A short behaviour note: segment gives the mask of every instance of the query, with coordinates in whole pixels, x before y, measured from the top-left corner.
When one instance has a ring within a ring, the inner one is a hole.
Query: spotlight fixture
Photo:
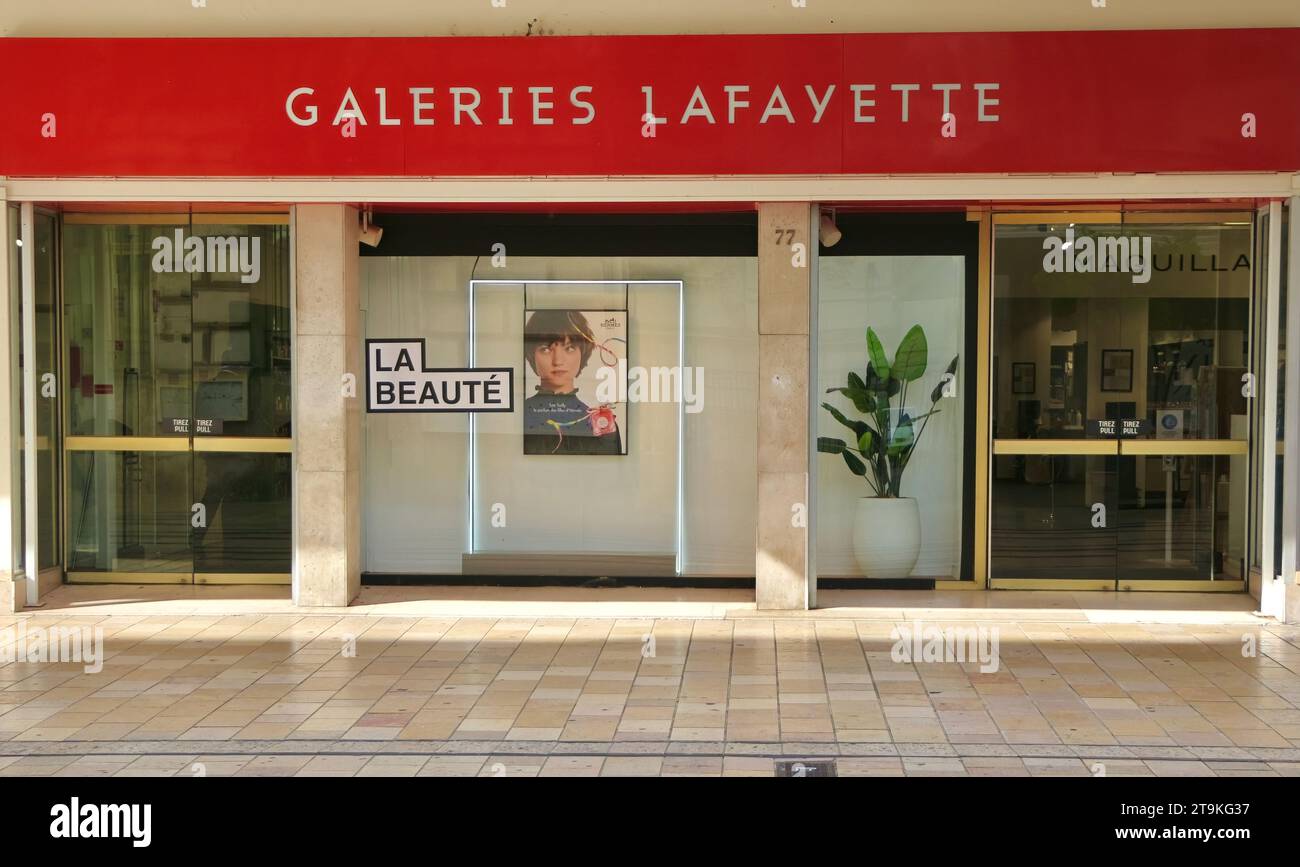
[[[370,209],[368,208],[362,211],[362,224],[359,235],[359,240],[363,243],[371,247],[377,247],[381,240],[383,233],[383,229],[372,224],[371,219],[372,215]]]
[[[834,209],[823,209],[820,214],[819,231],[819,237],[821,245],[829,248],[841,241],[842,233],[836,225]]]

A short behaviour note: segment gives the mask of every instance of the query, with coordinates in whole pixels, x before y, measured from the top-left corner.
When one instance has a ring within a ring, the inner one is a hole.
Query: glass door
[[[66,475],[67,570],[73,582],[188,583],[288,583],[291,551],[289,493],[291,439],[289,423],[288,225],[284,215],[186,215],[67,215],[64,219]]]
[[[291,388],[289,298],[290,286],[288,227],[286,215],[193,214],[192,235],[218,254],[216,266],[191,275],[191,478],[193,497],[190,539],[196,583],[288,583],[291,566]],[[227,250],[227,268],[220,268],[219,253]]]
[[[1248,215],[1137,213],[1002,215],[995,221],[993,331],[993,447],[990,576],[995,586],[1119,589],[1240,589],[1244,588],[1248,466],[1251,335],[1251,227]]]

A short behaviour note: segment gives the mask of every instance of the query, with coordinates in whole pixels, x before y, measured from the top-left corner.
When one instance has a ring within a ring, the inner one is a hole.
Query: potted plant
[[[868,359],[864,377],[850,370],[846,386],[827,389],[827,393],[837,392],[847,398],[864,419],[851,418],[828,402],[821,405],[854,435],[850,441],[832,437],[818,437],[818,452],[841,455],[850,472],[865,480],[873,495],[858,499],[853,532],[853,548],[858,565],[867,578],[895,578],[909,576],[919,556],[921,531],[916,499],[902,496],[902,477],[941,399],[956,392],[950,387],[959,359],[955,356],[930,394],[930,409],[914,416],[908,405],[908,386],[923,377],[928,363],[927,339],[921,325],[915,325],[905,334],[892,360],[887,357],[878,335],[869,327],[866,333]]]

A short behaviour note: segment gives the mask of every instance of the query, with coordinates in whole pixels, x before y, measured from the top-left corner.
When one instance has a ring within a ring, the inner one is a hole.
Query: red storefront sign
[[[728,36],[279,39],[4,39],[5,68],[28,73],[10,80],[0,98],[0,176],[464,176],[1233,171],[1300,170],[1300,29],[1260,30]]]

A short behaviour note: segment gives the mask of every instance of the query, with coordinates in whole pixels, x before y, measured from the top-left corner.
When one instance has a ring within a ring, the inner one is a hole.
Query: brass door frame
[[[996,454],[1046,455],[1153,455],[1190,456],[1251,454],[1249,440],[1038,440],[992,439],[991,432],[994,297],[992,284],[996,225],[1036,225],[1056,222],[1095,225],[1118,224],[1158,224],[1239,223],[1251,227],[1251,250],[1255,251],[1256,214],[1239,206],[1223,210],[1161,210],[1159,205],[1084,206],[1077,210],[1035,210],[1023,207],[1005,211],[984,209],[968,211],[968,218],[980,220],[979,349],[976,442],[977,469],[975,498],[976,541],[975,582],[947,582],[976,584],[972,589],[1181,591],[1186,592],[1246,592],[1248,579],[1199,579],[1195,580],[1127,579],[1120,575],[1110,579],[994,578],[991,574],[991,542],[992,476]],[[1258,280],[1252,272],[1251,303],[1255,305]],[[1248,543],[1254,526],[1247,522]],[[1245,555],[1249,569],[1250,546]]]
[[[70,570],[72,544],[69,532],[69,504],[65,489],[69,475],[69,456],[75,452],[215,453],[240,454],[293,453],[292,437],[98,436],[89,435],[68,436],[68,402],[64,399],[65,375],[69,367],[64,310],[65,279],[62,229],[63,223],[105,225],[145,225],[266,224],[289,225],[289,214],[282,212],[195,212],[188,208],[174,212],[144,213],[66,212],[56,221],[57,245],[56,322],[59,395],[58,429],[63,435],[60,464],[62,472],[59,481],[62,562],[60,567],[66,583],[289,585],[292,573],[203,573],[193,572],[76,571]]]

